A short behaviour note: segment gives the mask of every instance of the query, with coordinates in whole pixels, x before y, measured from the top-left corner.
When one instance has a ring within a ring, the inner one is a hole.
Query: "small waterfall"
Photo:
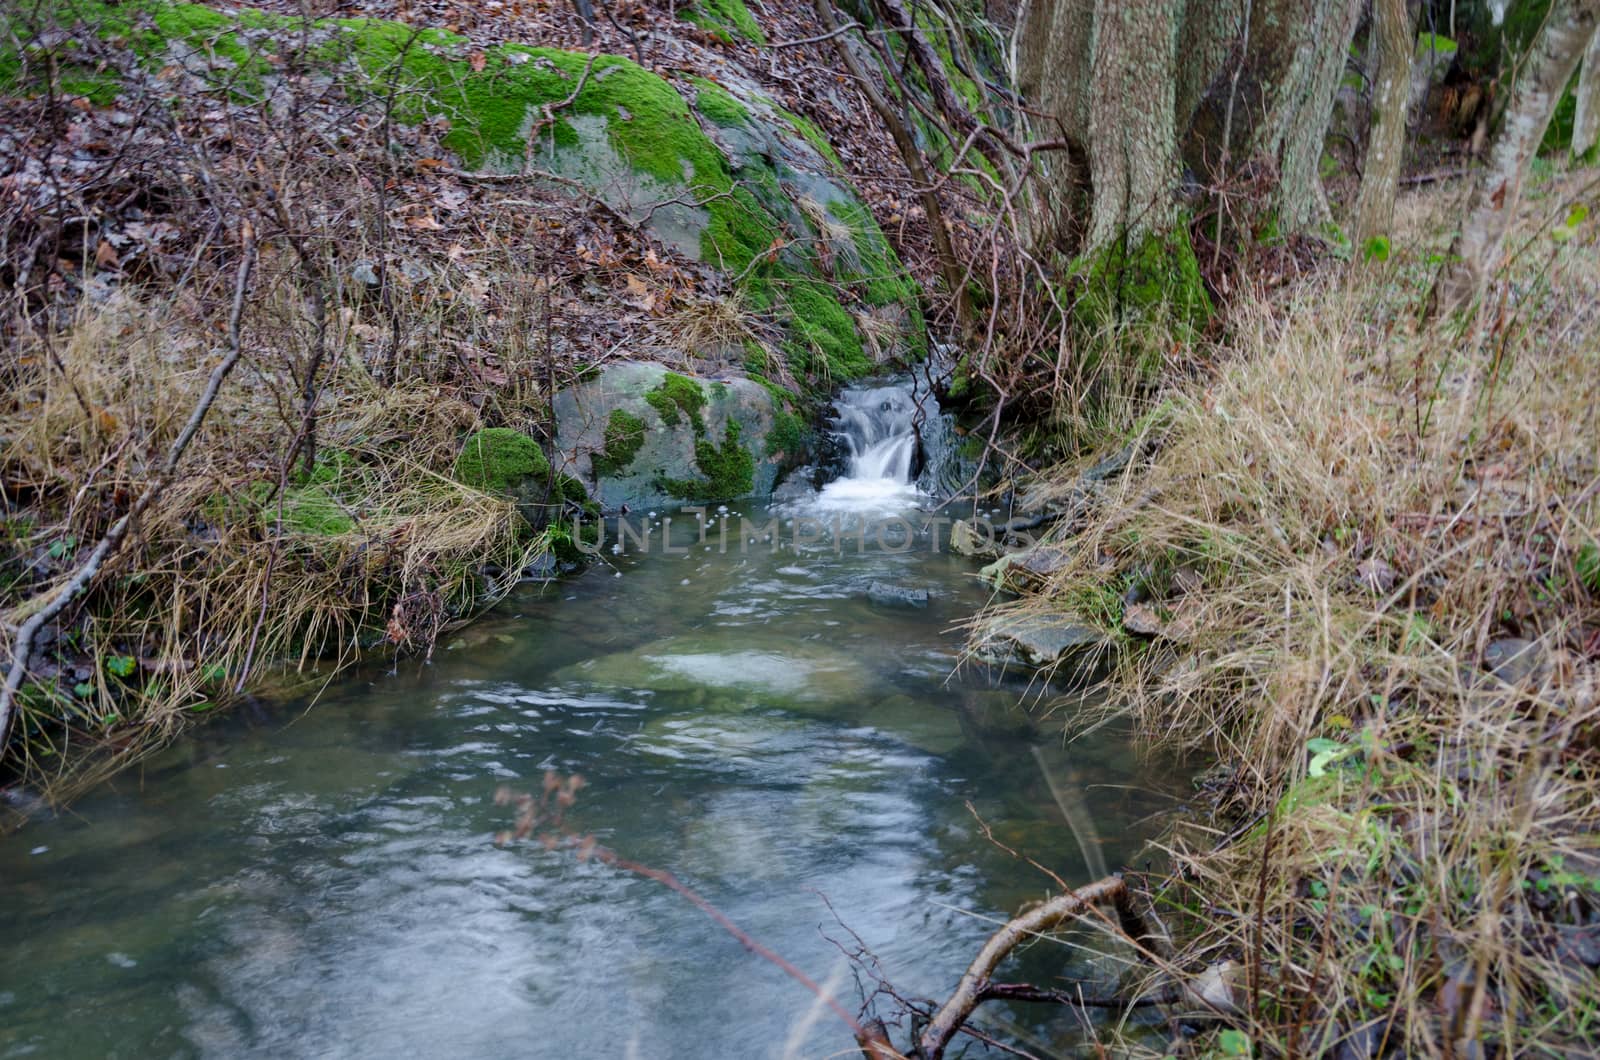
[[[818,499],[824,510],[905,509],[930,494],[944,492],[943,467],[953,448],[954,431],[931,393],[909,381],[846,389],[836,398],[830,429],[842,455],[842,473],[823,487]]]
[[[886,480],[901,486],[910,484],[917,450],[917,406],[909,392],[902,387],[887,386],[843,392],[835,404],[836,413],[832,430],[848,453],[847,479]]]

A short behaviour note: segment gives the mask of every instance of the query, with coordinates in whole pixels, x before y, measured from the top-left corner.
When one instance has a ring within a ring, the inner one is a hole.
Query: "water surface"
[[[676,873],[756,937],[834,988],[852,1010],[860,997],[841,949],[866,944],[904,995],[944,997],[997,918],[1047,891],[1048,881],[983,838],[968,805],[1005,841],[1075,883],[1095,875],[1050,789],[1052,781],[1093,827],[1087,859],[1114,867],[1138,856],[1183,787],[1169,766],[1141,762],[1109,731],[1066,745],[1057,725],[1015,708],[1022,684],[957,667],[960,636],[951,629],[984,599],[968,559],[928,552],[778,547],[730,535],[726,554],[681,515],[671,529],[681,555],[615,556],[571,581],[519,591],[488,619],[445,639],[432,662],[371,669],[332,685],[315,705],[245,711],[204,729],[55,818],[0,841],[0,1055],[150,1057],[817,1057],[849,1053],[849,1036],[798,987],[660,884],[532,843],[498,849],[490,839],[509,819],[490,799],[497,784],[536,788],[547,768],[587,778],[571,820],[626,857]],[[989,1029],[1040,1050],[1070,1031],[1070,1019],[1019,1007],[985,1014]],[[1106,973],[1066,946],[1038,946],[1027,960],[1029,975]],[[867,593],[871,581],[930,590],[926,607],[887,604]]]

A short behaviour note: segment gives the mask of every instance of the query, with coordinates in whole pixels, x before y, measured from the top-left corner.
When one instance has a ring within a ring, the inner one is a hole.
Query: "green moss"
[[[645,440],[646,427],[642,419],[619,407],[610,414],[604,434],[604,445],[601,451],[591,455],[591,468],[596,479],[621,476],[633,461]]]
[[[783,453],[792,456],[805,452],[809,430],[804,420],[781,407],[774,415],[774,420],[766,442],[766,456],[776,456]]]
[[[356,524],[348,512],[324,484],[290,488],[284,492],[282,510],[284,527],[311,536],[328,537],[342,535],[355,529]]]
[[[487,492],[508,493],[523,479],[530,476],[548,477],[550,470],[548,461],[537,442],[518,431],[497,427],[483,429],[468,438],[454,465],[453,476],[465,485]]]
[[[759,25],[742,0],[695,0],[695,2],[679,8],[679,17],[711,32],[727,37],[729,33],[735,36],[759,45],[765,45],[767,40]]]
[[[804,117],[774,105],[774,109],[788,122],[803,139],[837,170],[844,171],[844,164],[831,143],[814,123]]]
[[[680,421],[680,412],[686,417],[697,435],[703,434],[705,428],[700,414],[707,400],[704,392],[696,381],[674,372],[667,372],[661,383],[644,395],[645,400],[656,410],[665,425],[676,426]]]
[[[658,484],[664,493],[682,499],[726,500],[747,495],[753,490],[755,458],[741,442],[741,429],[737,421],[730,420],[725,430],[723,442],[720,446],[703,437],[696,441],[696,465],[704,477],[696,480],[664,479]]]
[[[1212,309],[1185,226],[1179,224],[1169,234],[1150,234],[1131,250],[1115,244],[1076,264],[1075,273],[1084,284],[1075,308],[1080,322],[1092,332],[1127,324],[1158,324],[1168,326],[1179,338],[1186,338],[1210,319]]]
[[[984,103],[983,93],[979,86],[961,70],[956,62],[946,28],[924,8],[916,7],[915,12],[915,21],[938,55],[947,78],[952,88],[970,110],[981,113]]]
[[[833,286],[811,276],[785,269],[773,269],[774,275],[753,277],[746,285],[753,305],[757,309],[783,308],[787,311],[787,324],[793,338],[784,344],[791,366],[814,378],[836,382],[858,378],[868,373],[872,366],[864,351],[854,318],[842,305]]]
[[[856,275],[863,280],[864,299],[872,306],[901,305],[915,309],[921,292],[915,280],[910,276],[867,208],[857,201],[842,201],[831,204],[830,209],[833,214],[850,226],[859,269]]]
[[[701,114],[718,126],[731,127],[747,123],[750,116],[748,108],[723,87],[708,79],[696,76],[689,79],[696,89],[695,109]]]

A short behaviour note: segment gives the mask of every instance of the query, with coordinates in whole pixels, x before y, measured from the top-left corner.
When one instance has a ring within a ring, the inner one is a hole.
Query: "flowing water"
[[[968,560],[932,549],[930,531],[877,530],[885,515],[913,515],[937,424],[907,411],[905,387],[847,392],[838,409],[853,473],[815,494],[717,513],[703,530],[692,517],[659,513],[580,577],[519,592],[487,618],[446,639],[430,665],[412,659],[336,681],[315,703],[240,710],[52,818],[0,841],[0,1057],[823,1057],[850,1050],[850,1035],[808,994],[659,882],[532,842],[497,848],[490,838],[511,819],[490,797],[498,784],[536,790],[547,768],[587,778],[568,820],[624,857],[673,872],[746,930],[855,1006],[859,994],[844,952],[865,945],[902,995],[945,996],[997,919],[1048,890],[1048,880],[983,837],[977,822],[1073,883],[1136,858],[1184,783],[1171,767],[1142,761],[1108,731],[1065,745],[1059,725],[1016,708],[1025,683],[967,667],[957,674],[960,621],[984,600]],[[1000,1037],[1046,1049],[1071,1026],[1060,1014],[996,1006],[980,1022]],[[1023,974],[1115,976],[1117,968],[1065,946],[1041,945],[1024,958]],[[862,525],[816,542],[798,525],[837,519]]]

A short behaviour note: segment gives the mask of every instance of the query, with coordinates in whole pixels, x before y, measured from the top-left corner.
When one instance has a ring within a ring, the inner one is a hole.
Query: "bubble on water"
[[[611,551],[613,555],[620,555],[622,551],[622,546],[620,542],[612,544]]]
[[[690,579],[685,578],[680,581],[680,585],[685,586],[690,585]]]
[[[124,953],[114,951],[107,955],[107,960],[114,965],[120,968],[129,969],[136,967],[138,963],[136,960]]]
[[[36,856],[48,852],[49,848],[50,847],[43,845],[32,848],[29,853]]]

